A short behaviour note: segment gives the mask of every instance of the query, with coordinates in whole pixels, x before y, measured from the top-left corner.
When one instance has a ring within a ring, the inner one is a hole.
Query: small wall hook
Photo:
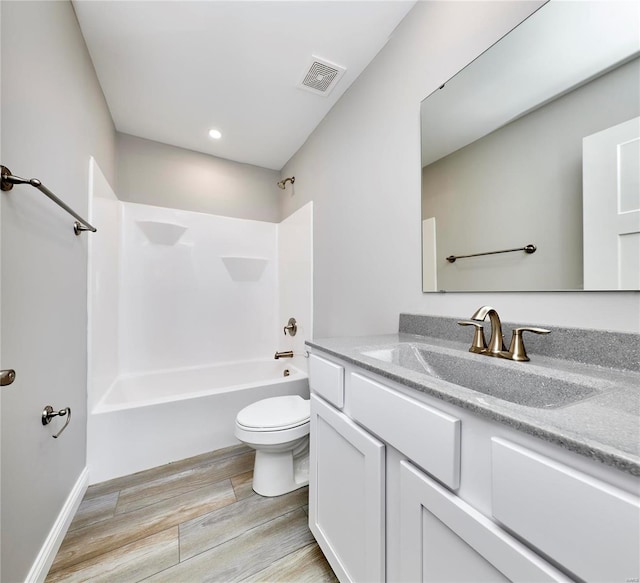
[[[58,438],[65,429],[66,429],[70,422],[71,418],[71,408],[67,407],[56,412],[51,405],[47,405],[43,410],[41,415],[41,419],[42,425],[48,425],[52,420],[56,416],[67,417],[66,421],[64,425],[59,432],[52,436],[54,438]]]

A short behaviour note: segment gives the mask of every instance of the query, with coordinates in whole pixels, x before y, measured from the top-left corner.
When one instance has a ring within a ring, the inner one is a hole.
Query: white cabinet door
[[[385,449],[384,445],[364,431],[344,415],[313,394],[311,398],[309,514],[310,528],[338,578],[342,583],[351,582],[375,583],[385,581],[385,521],[384,517],[385,489],[384,473],[385,465]]]
[[[495,519],[581,580],[607,582],[639,581],[640,572],[640,498],[547,457],[503,439],[493,437],[492,442],[492,514]]]
[[[403,582],[435,582],[482,583],[486,582],[523,581],[539,583],[546,581],[572,581],[566,577],[504,531],[494,523],[409,463],[404,461],[400,465],[401,508],[400,523],[402,578]]]

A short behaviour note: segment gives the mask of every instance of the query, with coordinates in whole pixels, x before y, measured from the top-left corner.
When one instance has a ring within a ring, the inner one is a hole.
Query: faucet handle
[[[549,334],[551,331],[547,329],[535,327],[518,327],[513,329],[511,342],[510,344],[509,351],[510,359],[517,361],[528,361],[530,360],[526,352],[522,336],[523,332],[532,332],[538,334]]]
[[[468,350],[471,352],[478,353],[485,352],[487,347],[485,338],[484,333],[484,328],[482,322],[475,321],[471,320],[464,320],[456,322],[461,326],[472,326],[475,328],[474,335],[471,348]]]

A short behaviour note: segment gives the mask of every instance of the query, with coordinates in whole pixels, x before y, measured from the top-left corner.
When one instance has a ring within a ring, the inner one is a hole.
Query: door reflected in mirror
[[[421,103],[422,173],[423,291],[640,290],[640,2],[601,1],[591,2],[551,2],[544,6]]]

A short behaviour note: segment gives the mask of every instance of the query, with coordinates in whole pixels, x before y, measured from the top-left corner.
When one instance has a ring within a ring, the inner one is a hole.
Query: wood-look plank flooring
[[[308,529],[308,489],[304,488],[279,497],[265,498],[254,493],[251,486],[254,452],[245,446],[239,445],[90,486],[75,516],[48,574],[46,582],[78,582],[133,583],[139,581],[177,583],[218,582],[305,582],[337,582],[335,576]]]

